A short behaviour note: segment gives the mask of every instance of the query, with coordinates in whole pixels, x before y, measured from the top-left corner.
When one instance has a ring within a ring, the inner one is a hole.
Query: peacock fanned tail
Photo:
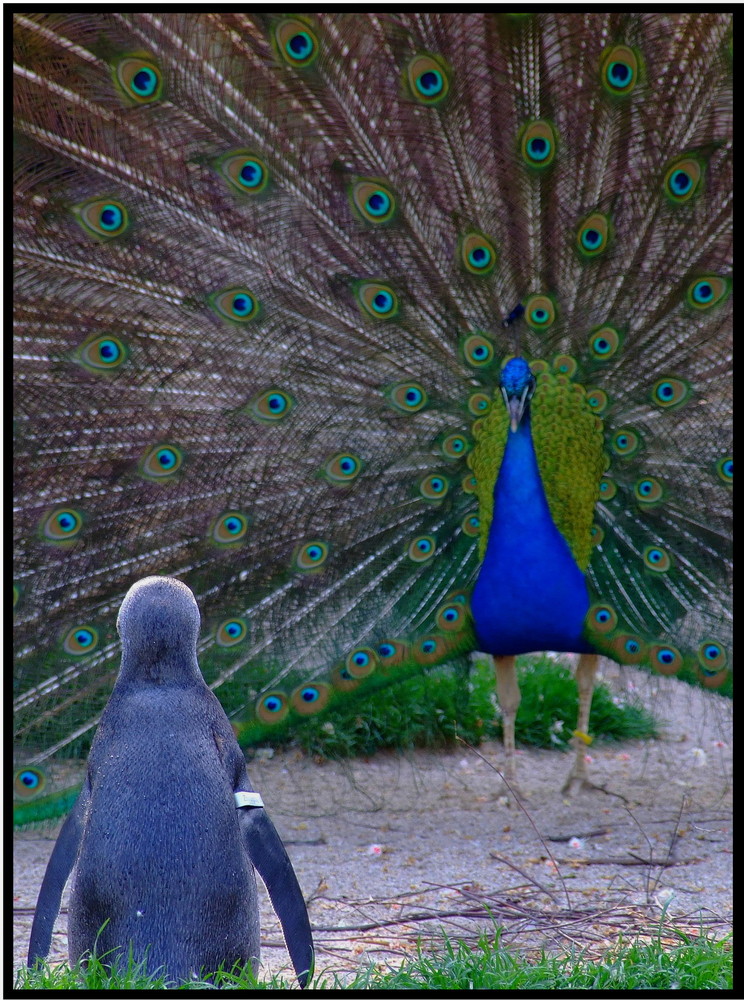
[[[508,357],[524,356],[536,378],[531,430],[550,515],[587,580],[591,603],[581,635],[588,649],[671,673],[686,667],[712,687],[724,682],[730,663],[732,16],[724,13],[235,14],[54,12],[14,16],[15,479],[15,739],[19,760],[31,766],[25,792],[46,758],[86,750],[119,668],[115,615],[130,584],[153,573],[176,576],[194,589],[203,615],[200,664],[247,744],[273,728],[472,650],[477,641],[469,600],[492,526],[494,489],[510,427],[498,379]]]

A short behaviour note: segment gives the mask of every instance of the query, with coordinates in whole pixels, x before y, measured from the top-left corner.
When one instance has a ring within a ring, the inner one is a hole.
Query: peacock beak
[[[528,390],[526,387],[519,397],[515,396],[508,396],[504,388],[502,391],[504,398],[510,417],[510,429],[514,433],[518,428],[524,413],[527,400]]]

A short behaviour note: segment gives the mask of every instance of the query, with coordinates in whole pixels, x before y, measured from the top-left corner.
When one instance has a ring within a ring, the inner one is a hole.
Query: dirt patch
[[[520,751],[518,765],[521,807],[493,768],[503,767],[502,745],[488,742],[475,754],[464,747],[445,752],[382,753],[369,760],[318,763],[292,751],[260,754],[249,765],[249,772],[283,838],[308,901],[320,972],[353,971],[365,960],[394,963],[415,949],[418,938],[434,946],[445,929],[451,937],[473,940],[485,929],[494,932],[486,907],[503,930],[503,940],[524,948],[583,946],[598,954],[619,936],[654,932],[665,909],[669,923],[697,932],[702,925],[718,933],[730,929],[732,918],[732,707],[729,701],[677,682],[604,663],[604,679],[619,694],[633,684],[664,726],[661,739],[649,742],[592,746],[591,779],[607,788],[566,799],[559,791],[572,762],[565,754],[536,750]],[[35,901],[57,830],[32,830],[15,836],[14,881],[14,967],[24,962]],[[262,890],[263,963],[272,971],[286,968],[287,960],[279,925]],[[66,960],[66,891],[53,940],[52,960]]]

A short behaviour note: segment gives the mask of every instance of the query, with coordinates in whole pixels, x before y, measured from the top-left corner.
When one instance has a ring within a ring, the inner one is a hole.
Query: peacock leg
[[[505,754],[505,774],[508,781],[513,784],[516,779],[515,752],[515,720],[521,697],[517,677],[515,663],[515,656],[495,656],[494,661],[496,677],[497,694],[502,716],[503,738]]]
[[[598,654],[581,654],[576,671],[576,678],[578,686],[579,700],[577,727],[577,733],[587,735],[591,705],[598,664]],[[586,744],[580,734],[574,738],[577,745],[576,757],[570,773],[562,789],[563,792],[570,792],[574,785],[581,787],[596,787],[588,780],[585,756],[586,750]]]

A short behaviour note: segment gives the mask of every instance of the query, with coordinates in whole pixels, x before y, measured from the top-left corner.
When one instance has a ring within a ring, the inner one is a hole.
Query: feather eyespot
[[[445,476],[438,474],[432,474],[425,477],[419,484],[419,492],[422,497],[427,500],[437,501],[445,498],[449,490],[450,484],[449,479]]]
[[[436,550],[436,543],[433,536],[427,535],[414,538],[409,544],[406,550],[408,556],[412,561],[420,563],[427,561],[432,558]]]
[[[398,298],[393,289],[386,285],[374,282],[362,282],[357,288],[356,294],[360,307],[365,314],[376,319],[391,319],[399,313],[399,305]]]
[[[96,198],[73,206],[72,210],[81,226],[90,234],[106,240],[118,237],[126,231],[129,225],[129,218],[127,210],[121,202],[111,199]]]
[[[522,132],[520,146],[522,156],[527,165],[534,169],[541,170],[550,165],[555,157],[556,147],[556,137],[555,132],[551,124],[544,120],[538,120],[527,125]]]
[[[472,334],[465,338],[462,347],[464,358],[467,363],[473,367],[478,368],[484,368],[491,364],[494,358],[494,347],[492,342],[487,338],[480,334]]]
[[[496,262],[496,251],[491,241],[481,234],[477,233],[470,233],[461,239],[459,248],[460,260],[464,268],[471,274],[482,276],[490,274],[494,269]]]
[[[715,467],[719,478],[726,483],[731,484],[733,481],[733,457],[727,456],[718,460]]]
[[[665,675],[677,674],[683,662],[682,654],[674,647],[670,645],[656,644],[650,647],[649,652],[649,659],[653,667],[659,672]]]
[[[714,689],[722,686],[728,677],[726,650],[716,642],[708,640],[701,644],[697,653],[697,675],[706,688]]]
[[[624,664],[637,664],[643,662],[647,656],[647,646],[639,637],[629,634],[618,634],[611,639],[610,647],[612,651],[612,657]]]
[[[345,666],[352,678],[357,680],[365,678],[375,671],[379,662],[377,654],[374,650],[368,647],[360,647],[351,651],[347,656],[345,662]]]
[[[617,614],[611,606],[606,604],[599,604],[591,606],[587,614],[586,621],[588,629],[592,632],[597,632],[601,634],[607,634],[612,632],[617,627],[618,621]]]
[[[96,629],[89,626],[79,626],[70,630],[65,637],[63,643],[63,647],[66,652],[71,655],[78,656],[84,655],[95,649],[98,643],[98,633]]]
[[[298,550],[293,561],[296,569],[307,572],[320,569],[326,561],[330,550],[328,544],[320,540],[315,540],[304,544]]]
[[[220,545],[230,545],[242,542],[248,532],[249,520],[245,515],[235,510],[221,515],[215,522],[211,530],[211,538]]]
[[[530,328],[537,332],[541,332],[551,326],[555,320],[555,307],[553,302],[547,295],[532,295],[527,300],[525,304],[525,319]]]
[[[221,623],[218,627],[216,633],[216,641],[219,646],[224,647],[231,647],[243,641],[248,636],[248,629],[245,620],[241,618],[232,618]]]
[[[614,454],[620,457],[627,458],[636,454],[640,450],[642,440],[640,434],[632,428],[621,428],[612,436],[611,443],[611,447]]]
[[[607,247],[610,236],[610,222],[608,217],[600,213],[593,213],[580,224],[577,234],[577,247],[581,255],[587,258],[592,258],[602,253]]]
[[[576,373],[578,366],[574,357],[567,354],[562,354],[555,357],[552,362],[553,369],[557,374],[572,378]]]
[[[646,506],[650,506],[659,502],[663,497],[664,493],[662,485],[658,480],[653,477],[646,477],[637,481],[634,486],[634,495],[637,501]]]
[[[478,516],[474,514],[467,514],[461,523],[462,530],[468,537],[477,537],[480,533],[480,520]]]
[[[587,390],[587,403],[594,413],[598,415],[604,412],[608,405],[609,400],[607,394],[601,389],[592,388]]]
[[[727,296],[729,289],[729,281],[716,275],[709,275],[691,282],[687,291],[687,301],[694,309],[701,310],[711,308],[719,303]]]
[[[43,523],[42,530],[45,538],[50,541],[63,543],[74,539],[81,531],[83,524],[83,519],[81,513],[69,508],[60,508],[49,514]]]
[[[436,619],[437,627],[446,632],[457,632],[462,630],[466,623],[467,619],[467,615],[466,608],[459,602],[450,602],[441,607],[437,614]]]
[[[294,399],[287,393],[278,389],[269,389],[262,393],[251,402],[249,409],[250,413],[259,420],[266,422],[275,422],[283,419],[290,413],[294,406]]]
[[[703,170],[701,162],[693,157],[686,157],[674,162],[667,170],[664,180],[664,190],[669,199],[674,203],[681,204],[690,200],[700,189],[703,177]]]
[[[209,303],[219,315],[231,322],[242,324],[254,320],[259,313],[259,303],[257,298],[245,288],[229,288],[209,296]]]
[[[484,416],[490,411],[491,405],[491,400],[488,394],[484,392],[476,392],[468,398],[468,409],[471,415],[475,417],[480,417]]]
[[[322,470],[325,477],[335,485],[344,485],[354,481],[362,470],[363,465],[359,457],[350,453],[339,453],[328,460]]]
[[[281,692],[277,691],[272,691],[260,698],[256,706],[256,716],[262,721],[271,725],[281,722],[287,715],[289,711],[289,703],[285,695]]]
[[[643,552],[643,560],[646,568],[656,573],[665,573],[672,567],[672,561],[670,556],[666,550],[657,546],[647,546]]]
[[[659,379],[652,388],[651,397],[653,403],[664,408],[668,408],[676,406],[684,402],[689,398],[691,390],[689,384],[677,378],[668,377],[668,378]]]
[[[174,475],[182,465],[183,459],[183,453],[174,445],[163,444],[155,446],[148,451],[142,461],[141,466],[142,475],[148,478],[161,479]]]
[[[593,524],[590,529],[590,535],[593,547],[601,545],[604,540],[604,532],[600,525]]]
[[[14,773],[13,789],[16,796],[23,799],[30,799],[40,794],[44,789],[46,785],[46,776],[44,772],[38,768],[31,766],[27,766],[17,769]]]
[[[449,88],[449,76],[443,65],[432,56],[424,54],[418,54],[408,64],[406,71],[409,88],[414,98],[424,105],[434,105],[442,102],[447,95]]]
[[[257,195],[266,191],[270,178],[270,173],[264,161],[260,158],[245,150],[240,150],[222,157],[218,162],[219,173],[230,183],[231,187],[242,194]]]
[[[374,224],[388,223],[396,213],[396,200],[392,190],[380,182],[372,180],[363,179],[356,182],[351,189],[351,199],[358,216],[364,221]]]
[[[454,460],[463,458],[471,450],[471,444],[465,435],[456,432],[445,436],[441,442],[440,449],[443,457]]]
[[[320,682],[314,682],[299,687],[291,694],[290,701],[292,708],[301,715],[312,715],[326,707],[330,698],[331,689],[327,684]]]
[[[608,501],[614,498],[617,493],[617,487],[615,482],[609,476],[603,476],[600,481],[599,488],[599,498],[603,501]]]
[[[313,31],[302,21],[292,18],[288,18],[279,23],[276,29],[276,37],[279,51],[286,62],[291,65],[298,68],[306,68],[316,59],[319,51],[318,41]]]
[[[111,335],[97,337],[82,345],[78,354],[80,361],[86,368],[96,371],[103,371],[115,369],[126,360],[127,352],[122,342],[117,338]]]
[[[426,636],[416,643],[413,650],[414,657],[417,662],[421,664],[431,664],[436,662],[442,658],[446,650],[446,644],[442,637],[434,636]]]
[[[604,361],[608,360],[615,355],[620,345],[620,337],[616,329],[606,326],[594,331],[589,336],[589,348],[592,356],[595,360]]]
[[[392,406],[403,413],[415,413],[423,409],[429,400],[425,389],[419,383],[409,382],[392,385],[385,390],[385,394]]]
[[[115,81],[125,96],[137,104],[145,104],[155,102],[161,98],[163,89],[163,75],[156,63],[151,60],[133,56],[122,58],[115,66]]]
[[[409,652],[407,644],[398,640],[392,639],[388,639],[379,643],[376,651],[383,669],[398,665],[404,661],[407,657]]]
[[[625,96],[632,92],[638,82],[639,72],[639,61],[635,53],[630,47],[623,45],[617,45],[607,52],[602,61],[601,72],[601,78],[606,90],[614,96]]]

